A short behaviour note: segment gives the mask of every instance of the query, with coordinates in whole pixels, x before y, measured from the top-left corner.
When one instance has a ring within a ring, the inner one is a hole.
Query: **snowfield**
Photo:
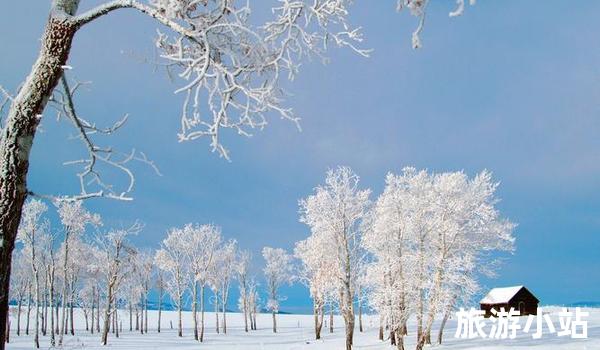
[[[184,312],[184,338],[178,338],[176,328],[177,314],[173,311],[163,311],[162,332],[156,333],[157,311],[149,311],[149,333],[142,335],[137,331],[129,332],[129,316],[127,312],[121,311],[123,331],[117,339],[111,332],[107,347],[100,345],[100,334],[86,332],[82,312],[76,311],[76,336],[65,336],[64,349],[174,349],[181,350],[190,349],[241,350],[251,349],[288,350],[313,349],[317,350],[344,349],[343,321],[337,315],[334,322],[335,329],[333,335],[324,327],[321,340],[314,340],[312,315],[278,315],[278,334],[273,334],[271,328],[271,314],[260,314],[257,320],[259,330],[244,333],[242,314],[232,313],[227,314],[228,334],[217,334],[214,329],[215,325],[214,313],[206,313],[207,327],[204,344],[193,340],[191,312]],[[523,349],[558,350],[587,350],[600,349],[600,308],[585,308],[591,314],[583,320],[588,320],[588,339],[572,339],[568,337],[559,337],[555,334],[549,334],[546,326],[542,339],[532,339],[531,334],[519,332],[516,339],[454,339],[457,324],[455,319],[449,320],[445,333],[443,346],[434,345],[429,348],[446,349],[482,349],[491,350],[504,349],[519,350]],[[376,316],[364,316],[365,333],[360,333],[356,328],[354,349],[396,349],[388,343],[377,340],[378,320]],[[10,343],[6,349],[32,349],[33,345],[32,336],[16,336],[16,317],[11,317]],[[405,340],[406,350],[414,349],[414,319],[409,324],[409,335]],[[548,309],[555,327],[559,328],[557,309]],[[50,349],[48,336],[42,337],[40,343],[42,349]],[[437,324],[431,337],[434,342],[437,337]],[[526,317],[523,317],[520,324],[524,326]],[[25,323],[22,315],[22,329]],[[174,328],[169,327],[172,320]]]

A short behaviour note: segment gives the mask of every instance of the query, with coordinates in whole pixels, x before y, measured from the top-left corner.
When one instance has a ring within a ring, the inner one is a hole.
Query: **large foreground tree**
[[[129,200],[135,179],[127,164],[133,160],[148,161],[143,153],[119,154],[111,147],[97,146],[97,135],[113,133],[124,124],[125,118],[105,130],[77,114],[73,98],[78,85],[71,88],[64,74],[74,38],[79,29],[118,9],[132,9],[157,21],[167,32],[157,34],[156,45],[164,65],[182,81],[178,91],[184,95],[179,138],[183,142],[205,136],[210,138],[212,150],[227,158],[227,151],[220,142],[222,131],[228,128],[241,135],[249,135],[253,129],[260,129],[266,125],[265,115],[272,112],[297,123],[298,119],[291,109],[282,104],[281,79],[294,77],[302,60],[308,56],[322,57],[329,43],[349,47],[365,57],[369,52],[357,47],[362,39],[359,29],[347,23],[350,0],[273,0],[273,18],[265,23],[257,25],[250,20],[249,2],[234,0],[112,0],[85,11],[80,11],[81,0],[52,0],[37,60],[14,96],[0,85],[0,93],[5,100],[0,105],[10,105],[0,133],[0,350],[4,348],[8,303],[11,259],[24,202],[33,192],[27,185],[30,154],[35,136],[48,102],[55,103],[77,131],[89,154],[87,158],[70,162],[81,167],[79,174],[82,192],[72,198],[108,197]],[[413,35],[413,46],[418,47],[428,0],[397,0],[399,9],[406,7],[421,20]],[[104,166],[124,173],[130,181],[122,187],[105,183],[100,170]],[[465,0],[458,0],[458,9],[450,15],[461,14]],[[61,91],[54,91],[59,83]]]

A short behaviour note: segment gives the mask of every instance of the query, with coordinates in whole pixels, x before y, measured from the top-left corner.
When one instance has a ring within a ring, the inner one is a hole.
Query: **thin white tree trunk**
[[[203,342],[204,338],[205,322],[205,312],[204,295],[205,287],[204,283],[202,283],[200,289],[200,309],[201,315],[200,336],[200,342]]]
[[[196,281],[193,282],[192,291],[192,312],[193,320],[194,334],[194,338],[197,342],[199,340],[198,329],[197,308],[197,297],[198,292],[197,289],[198,285]]]

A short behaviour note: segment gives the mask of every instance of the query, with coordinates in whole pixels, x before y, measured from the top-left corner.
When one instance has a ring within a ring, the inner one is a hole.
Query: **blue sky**
[[[385,174],[408,165],[438,171],[465,170],[469,175],[488,168],[501,183],[498,193],[502,213],[516,223],[517,252],[506,261],[497,280],[485,281],[486,285],[526,284],[546,305],[600,299],[600,198],[600,24],[597,19],[599,1],[480,1],[460,18],[448,19],[453,1],[432,1],[423,38],[424,47],[416,52],[410,48],[410,36],[417,20],[406,13],[396,14],[394,1],[358,1],[353,8],[353,22],[364,27],[366,46],[375,49],[370,59],[363,58],[343,49],[330,50],[331,63],[306,62],[297,80],[285,86],[292,94],[289,103],[303,119],[300,133],[293,124],[273,117],[267,129],[246,140],[229,133],[223,140],[231,151],[231,164],[209,152],[208,140],[179,144],[176,137],[181,97],[173,94],[175,85],[143,60],[152,57],[155,23],[127,9],[95,22],[78,33],[69,62],[77,79],[94,81],[92,87],[78,97],[79,112],[99,123],[108,123],[128,112],[131,116],[130,125],[108,143],[125,150],[135,147],[154,159],[165,176],[158,177],[145,167],[136,167],[137,183],[132,204],[99,199],[88,202],[88,207],[102,214],[107,226],[126,224],[138,218],[147,226],[133,241],[140,246],[156,247],[168,228],[190,222],[221,224],[225,235],[254,251],[257,273],[262,262],[259,251],[265,245],[288,248],[307,235],[307,228],[298,222],[298,199],[306,196],[323,180],[326,169],[340,165],[350,165],[362,178],[362,184],[380,194]],[[14,90],[29,71],[37,52],[50,1],[20,1],[6,3],[0,15],[0,84]],[[73,132],[66,123],[57,123],[49,110],[34,144],[29,181],[31,190],[42,193],[74,193],[78,186],[73,170],[61,163],[82,154],[82,145],[68,138]],[[310,302],[304,287],[287,287],[283,310],[306,310]],[[99,2],[89,0],[83,6]]]

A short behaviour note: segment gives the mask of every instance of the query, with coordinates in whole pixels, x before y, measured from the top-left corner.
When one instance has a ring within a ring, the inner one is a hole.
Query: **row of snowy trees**
[[[415,316],[417,320],[417,350],[429,342],[435,316],[444,314],[438,338],[440,343],[445,323],[456,303],[465,303],[479,288],[477,277],[482,274],[492,275],[497,262],[492,253],[496,251],[512,251],[514,240],[512,233],[514,225],[501,217],[495,206],[497,202],[495,192],[498,184],[493,181],[490,173],[485,170],[472,179],[462,172],[434,173],[405,168],[400,175],[388,174],[383,192],[373,204],[369,198],[372,191],[359,189],[359,178],[350,168],[341,167],[327,173],[325,184],[317,187],[312,195],[300,201],[300,221],[308,225],[311,233],[307,239],[297,243],[294,254],[301,260],[300,279],[308,286],[314,304],[315,336],[319,340],[324,314],[324,305],[334,302],[345,321],[347,350],[352,348],[357,306],[359,327],[362,332],[362,310],[364,302],[380,316],[380,340],[384,339],[384,329],[388,330],[391,343],[403,350],[403,338],[408,332],[406,324],[408,317]]]
[[[157,251],[135,248],[128,239],[142,230],[142,225],[135,223],[131,227],[101,232],[101,216],[88,212],[80,202],[61,202],[57,208],[62,226],[61,230],[53,229],[47,217],[48,206],[38,199],[26,202],[23,218],[18,231],[21,248],[15,252],[11,285],[11,299],[15,302],[16,334],[33,332],[34,348],[40,348],[40,336],[49,336],[50,346],[62,346],[66,334],[75,335],[74,309],[79,308],[83,312],[86,331],[100,333],[102,344],[106,345],[111,331],[117,338],[128,318],[130,331],[148,332],[148,298],[151,290],[156,289],[158,297],[158,317],[156,329],[160,333],[163,304],[167,295],[178,314],[178,335],[183,336],[182,310],[191,299],[194,335],[197,341],[203,341],[205,332],[205,290],[210,289],[215,312],[217,332],[227,333],[227,305],[233,281],[237,280],[239,288],[239,310],[243,313],[246,332],[257,329],[256,316],[260,309],[259,286],[251,272],[251,255],[249,251],[239,250],[236,240],[224,240],[220,228],[214,225],[188,224],[181,228],[171,228]],[[273,331],[276,332],[276,317],[281,299],[278,290],[281,285],[292,280],[291,258],[284,250],[265,247],[263,253],[266,264],[264,270],[269,298],[265,306],[273,312]],[[88,227],[95,230],[86,234]],[[20,324],[23,315],[25,325]]]
[[[407,167],[399,174],[387,174],[384,192],[374,201],[370,200],[371,191],[359,188],[359,178],[350,168],[340,167],[327,173],[325,184],[315,188],[315,193],[300,201],[300,220],[310,228],[310,237],[296,244],[293,257],[282,248],[263,248],[265,290],[268,296],[264,306],[272,312],[273,332],[277,332],[277,315],[281,301],[280,286],[298,280],[309,288],[314,307],[315,338],[320,339],[327,305],[331,318],[335,309],[343,317],[346,333],[346,348],[351,350],[356,319],[361,332],[363,309],[367,308],[379,314],[381,341],[387,329],[391,343],[403,350],[408,317],[417,317],[417,350],[429,342],[436,315],[443,315],[438,337],[441,343],[443,328],[452,310],[469,299],[479,289],[478,276],[492,275],[497,264],[497,251],[512,251],[514,242],[512,232],[514,225],[499,215],[495,193],[498,185],[486,170],[470,179],[464,172],[432,173]],[[18,233],[22,248],[17,252],[13,268],[11,295],[17,303],[17,335],[21,330],[21,316],[24,300],[27,305],[26,334],[33,311],[34,345],[39,348],[39,336],[49,333],[51,345],[63,345],[63,335],[75,333],[73,309],[82,308],[87,330],[101,333],[101,341],[105,345],[111,330],[118,338],[124,317],[128,311],[130,332],[134,327],[142,333],[148,332],[148,295],[153,287],[158,293],[158,313],[157,332],[161,331],[161,316],[164,297],[168,295],[178,314],[178,335],[183,336],[182,311],[190,300],[193,317],[194,339],[203,342],[205,333],[206,290],[211,291],[217,332],[227,333],[227,305],[232,284],[237,283],[239,290],[238,308],[243,314],[246,332],[256,329],[256,315],[260,310],[257,283],[251,272],[251,253],[238,248],[236,240],[225,240],[218,226],[191,224],[169,230],[157,251],[138,249],[127,240],[143,228],[137,223],[127,228],[100,232],[102,222],[99,215],[88,212],[80,202],[61,202],[57,208],[63,230],[54,231],[45,215],[49,208],[40,200],[30,200],[26,205]],[[95,229],[94,234],[85,234],[88,228]]]

